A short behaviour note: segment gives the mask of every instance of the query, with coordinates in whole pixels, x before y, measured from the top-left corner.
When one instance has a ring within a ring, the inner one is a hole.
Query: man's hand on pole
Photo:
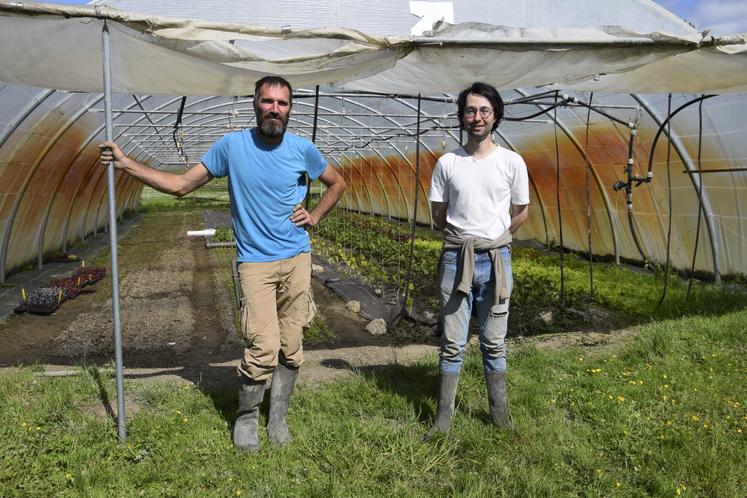
[[[125,157],[125,155],[117,144],[111,141],[107,141],[99,145],[100,153],[100,161],[102,165],[107,166],[110,162],[114,162],[114,167],[118,169],[122,168],[122,162]]]

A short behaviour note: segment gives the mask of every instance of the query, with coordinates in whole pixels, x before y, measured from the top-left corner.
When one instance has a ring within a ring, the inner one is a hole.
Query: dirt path
[[[203,226],[200,212],[174,212],[148,217],[121,240],[119,248],[123,355],[126,378],[147,381],[188,382],[210,387],[230,387],[236,384],[235,370],[242,353],[242,346],[233,324],[231,295],[219,285],[218,274],[229,269],[216,267],[201,240],[187,239],[186,230]],[[113,366],[111,280],[108,276],[74,300],[67,302],[52,316],[25,315],[12,317],[0,327],[0,369],[37,363],[48,373],[71,371],[82,365]],[[437,342],[434,337],[425,344],[397,345],[390,336],[373,337],[365,331],[367,321],[347,311],[344,303],[318,280],[313,279],[315,298],[333,337],[315,344],[306,344],[306,362],[301,372],[301,382],[313,384],[349,374],[359,368],[410,363],[424,355],[437,353]],[[632,332],[618,333],[569,333],[534,338],[530,341],[543,347],[563,347],[569,345],[614,347]],[[515,340],[510,347],[519,347],[530,340]]]
[[[120,242],[120,295],[123,353],[126,379],[134,379],[197,383],[218,387],[235,383],[235,370],[242,353],[242,344],[236,333],[231,315],[232,297],[218,286],[217,273],[228,269],[215,267],[202,240],[187,239],[185,231],[203,225],[199,212],[161,213],[144,221]],[[12,317],[0,327],[0,368],[36,364],[48,372],[70,371],[81,365],[111,366],[113,356],[111,280],[109,275],[75,299],[65,303],[51,316],[22,315]],[[333,335],[331,339],[307,346],[306,359],[300,381],[313,383],[348,374],[359,367],[408,362],[436,349],[434,345],[417,344],[398,347],[388,337],[373,337],[365,331],[366,320],[348,312],[340,300],[315,279],[314,284],[315,298]]]

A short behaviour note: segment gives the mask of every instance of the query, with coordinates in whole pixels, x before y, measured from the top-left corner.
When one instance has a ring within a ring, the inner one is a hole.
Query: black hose
[[[589,149],[589,138],[590,114],[593,106],[589,105],[587,109],[587,114],[585,140],[585,151],[584,155],[585,161],[585,177],[587,221],[588,252],[589,258],[589,302],[593,301],[594,290],[593,275],[592,230],[591,208],[590,193],[590,172]],[[593,91],[589,98],[590,105],[593,99]]]
[[[545,114],[555,109],[560,106],[565,104],[565,101],[560,101],[538,112],[527,116],[517,117],[504,117],[503,120],[506,121],[522,121],[534,118],[541,115]]]
[[[664,272],[664,284],[662,294],[655,308],[656,310],[660,307],[667,295],[669,279],[670,259],[671,232],[672,228],[672,200],[671,177],[670,163],[671,157],[671,140],[668,140],[667,155],[666,163],[667,167],[668,204],[668,223],[666,249],[666,256]],[[671,108],[672,95],[671,92],[668,96],[668,102],[667,115],[670,116]],[[671,124],[667,123],[667,135],[669,138],[671,131]]]
[[[565,309],[564,290],[564,248],[563,231],[560,198],[560,168],[559,147],[557,131],[558,127],[557,116],[557,105],[552,107],[554,110],[553,121],[554,119],[554,131],[556,155],[556,193],[558,216],[559,239],[560,247],[560,287],[559,296],[561,309]],[[556,100],[558,96],[556,91]]]
[[[188,165],[188,160],[186,154],[184,154],[184,151],[177,138],[178,131],[181,125],[183,113],[185,106],[187,98],[186,96],[183,96],[181,100],[173,130],[172,137],[176,148],[178,153],[185,158]]]
[[[661,124],[652,142],[648,165],[648,175],[649,179],[652,175],[653,165],[653,159],[658,140],[662,132],[671,119],[677,114],[694,103],[717,96],[715,95],[702,95],[702,96],[691,100],[682,105],[669,115],[667,119]]]
[[[685,300],[687,302],[690,298],[696,260],[698,249],[700,229],[703,208],[702,199],[703,180],[701,175],[699,173],[698,198],[699,204],[698,215],[696,227],[696,235],[694,245],[693,255]],[[698,166],[698,172],[701,173],[702,169],[701,157],[702,149],[702,98],[698,109],[699,113],[698,150],[697,160]]]

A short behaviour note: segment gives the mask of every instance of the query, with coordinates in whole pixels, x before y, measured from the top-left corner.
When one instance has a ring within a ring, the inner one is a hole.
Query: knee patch
[[[494,318],[500,318],[505,316],[508,314],[509,306],[509,299],[503,299],[496,304],[491,307],[490,312],[490,316]]]

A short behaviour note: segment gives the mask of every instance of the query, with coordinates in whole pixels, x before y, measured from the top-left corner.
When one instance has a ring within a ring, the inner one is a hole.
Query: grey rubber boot
[[[235,449],[242,451],[259,452],[258,425],[260,406],[264,396],[265,388],[265,381],[255,381],[242,376],[242,384],[239,390],[239,394],[237,416],[233,430],[232,438]]]
[[[434,424],[423,439],[429,439],[439,434],[444,434],[450,429],[451,423],[455,408],[455,400],[460,374],[449,374],[441,373],[439,381],[438,400],[437,416]]]
[[[278,364],[273,373],[271,389],[269,419],[267,427],[268,438],[275,443],[280,444],[292,443],[293,439],[288,428],[286,418],[289,406],[289,402],[296,380],[298,373],[298,368],[290,368],[282,364]]]
[[[489,408],[492,424],[508,428],[512,428],[512,423],[510,419],[507,396],[506,381],[506,371],[498,372],[485,373],[488,394]]]

